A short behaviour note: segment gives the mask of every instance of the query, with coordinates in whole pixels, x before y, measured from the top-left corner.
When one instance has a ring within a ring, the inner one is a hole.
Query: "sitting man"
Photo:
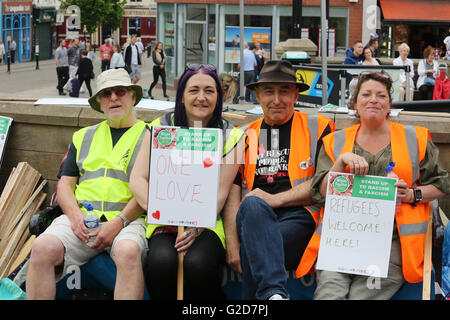
[[[67,157],[59,174],[60,178],[57,191],[58,202],[64,214],[55,219],[45,232],[40,235],[33,244],[26,283],[28,299],[55,299],[56,282],[67,273],[67,268],[72,265],[80,266],[104,250],[108,250],[117,267],[117,275],[114,293],[114,299],[142,299],[144,295],[144,282],[142,260],[147,253],[147,245],[143,215],[143,210],[134,199],[128,187],[129,176],[145,132],[146,124],[135,118],[131,109],[142,99],[142,88],[136,85],[132,85],[128,73],[123,69],[111,69],[100,74],[97,79],[98,92],[88,100],[94,110],[105,114],[106,120],[94,126],[84,128],[74,133]],[[90,234],[84,223],[85,203],[91,204],[102,223],[98,229]],[[95,237],[91,247],[87,244],[89,239]]]
[[[362,42],[359,40],[354,42],[354,44],[352,48],[348,48],[346,52],[346,58],[344,62],[344,64],[361,64],[364,59],[363,49],[364,49]]]
[[[247,130],[245,159],[228,198],[224,214],[227,250],[227,261],[232,269],[243,274],[243,299],[279,300],[289,298],[286,288],[286,270],[291,270],[296,268],[318,222],[319,208],[308,206],[313,203],[310,194],[311,178],[314,174],[316,151],[320,149],[323,137],[335,130],[334,122],[321,115],[309,115],[293,110],[299,93],[308,89],[308,85],[297,82],[295,72],[290,63],[286,61],[268,61],[262,68],[259,81],[246,85],[256,91],[256,96],[264,112],[264,117],[249,124]]]

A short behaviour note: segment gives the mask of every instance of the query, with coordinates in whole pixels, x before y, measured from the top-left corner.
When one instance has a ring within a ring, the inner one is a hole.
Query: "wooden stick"
[[[430,203],[430,217],[428,223],[427,231],[425,240],[424,259],[423,283],[422,300],[430,300],[431,282],[431,274],[432,268],[431,264],[432,256],[432,223],[433,205],[433,202]]]
[[[35,235],[32,235],[26,242],[23,246],[19,253],[12,264],[7,274],[9,275],[10,274],[27,258],[31,251],[32,246],[36,237]]]
[[[180,252],[179,254],[178,252],[178,264],[177,285],[177,300],[183,300],[183,294],[184,290],[183,286],[184,280],[183,266],[184,260],[184,252]],[[184,226],[178,226],[178,237],[182,235],[184,232]]]
[[[421,116],[437,117],[441,117],[450,118],[450,113],[434,112],[424,112],[406,111],[402,111],[401,110],[400,115]]]
[[[248,119],[248,117],[244,115],[242,115],[226,112],[222,112],[222,115],[229,118],[233,118],[237,119],[246,120]]]

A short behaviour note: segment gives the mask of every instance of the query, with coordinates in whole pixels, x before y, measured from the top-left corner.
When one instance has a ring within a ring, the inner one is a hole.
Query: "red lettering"
[[[194,198],[196,196],[194,195],[199,195],[200,193],[201,192],[197,192],[196,187],[200,188],[202,186],[199,184],[195,184],[197,185],[193,185],[192,195],[191,200],[191,202],[203,203],[203,202],[199,200]]]

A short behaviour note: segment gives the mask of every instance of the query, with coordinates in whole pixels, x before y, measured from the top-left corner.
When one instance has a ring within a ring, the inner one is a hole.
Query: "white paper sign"
[[[321,237],[316,269],[387,278],[394,220],[397,189],[394,185],[397,179],[375,176],[358,176],[350,174],[330,172],[328,182],[323,223],[321,233]]]
[[[0,116],[0,167],[4,157],[5,146],[6,148],[7,139],[9,135],[11,125],[13,121],[13,119],[9,117]]]
[[[152,126],[152,138],[148,198],[147,222],[153,224],[212,228],[216,226],[218,189],[219,185],[220,166],[222,157],[222,133],[220,129],[198,128],[186,128],[162,126]]]

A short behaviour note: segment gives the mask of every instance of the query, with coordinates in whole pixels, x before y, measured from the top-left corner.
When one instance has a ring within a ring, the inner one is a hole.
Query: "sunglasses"
[[[192,63],[188,63],[186,66],[186,70],[196,71],[200,69],[200,68],[204,68],[211,71],[216,72],[216,68],[214,65],[210,64],[206,64]]]
[[[102,90],[99,95],[100,95],[100,97],[105,99],[110,98],[113,92],[114,92],[116,96],[121,97],[122,97],[129,91],[127,87],[113,87],[115,88],[110,88]]]

